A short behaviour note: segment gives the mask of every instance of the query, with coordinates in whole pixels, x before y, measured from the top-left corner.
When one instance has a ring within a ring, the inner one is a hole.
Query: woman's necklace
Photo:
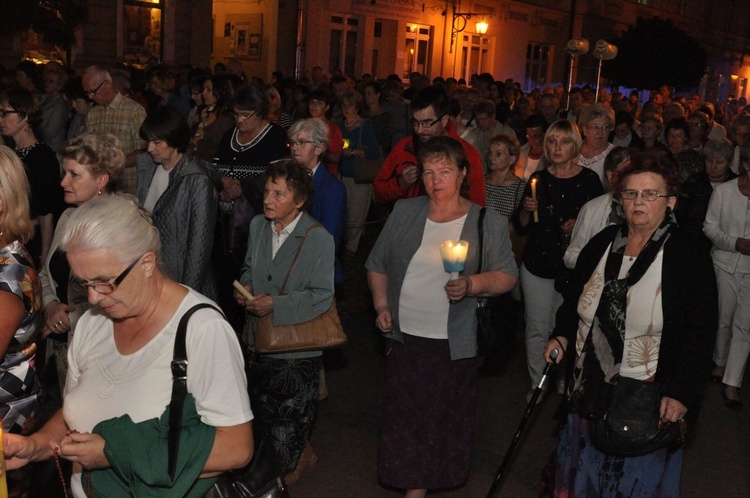
[[[350,129],[356,127],[356,125],[360,122],[360,118],[361,117],[357,116],[354,121],[350,123],[345,119],[345,126]]]
[[[41,142],[35,141],[37,142],[32,143],[32,144],[25,147],[18,148],[14,148],[14,150],[18,157],[22,160],[26,158],[26,157],[33,148]]]

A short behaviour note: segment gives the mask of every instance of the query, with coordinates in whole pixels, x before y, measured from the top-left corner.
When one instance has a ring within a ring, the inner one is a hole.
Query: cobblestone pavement
[[[375,470],[379,421],[379,407],[383,389],[384,345],[374,326],[374,316],[367,287],[364,266],[367,251],[377,234],[377,225],[370,225],[355,261],[346,266],[347,278],[339,299],[341,318],[350,340],[342,350],[326,353],[325,359],[329,398],[321,407],[311,441],[319,458],[318,463],[289,490],[294,498],[354,497],[397,497],[399,493],[384,488],[378,484]],[[731,411],[723,406],[719,385],[707,383],[704,404],[698,424],[690,429],[683,470],[682,497],[687,498],[750,496],[750,405],[742,411]],[[519,335],[518,346],[502,375],[480,378],[472,470],[468,483],[459,490],[430,494],[439,497],[484,497],[525,410],[525,395],[529,388],[522,342]],[[539,493],[541,471],[555,446],[557,425],[552,416],[561,398],[553,393],[534,411],[501,489],[501,497],[536,497]]]

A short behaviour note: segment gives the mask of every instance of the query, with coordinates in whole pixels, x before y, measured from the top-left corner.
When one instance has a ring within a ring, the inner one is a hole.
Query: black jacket
[[[686,416],[688,422],[696,420],[702,388],[712,367],[712,354],[718,322],[718,295],[715,275],[710,255],[689,241],[678,229],[674,231],[665,244],[662,271],[662,290],[663,328],[655,381],[666,385],[662,395],[678,400],[689,409]],[[574,352],[579,319],[576,307],[584,287],[617,233],[619,226],[609,226],[598,234],[584,247],[577,261],[572,291],[557,312],[554,335],[568,338],[568,353]],[[565,358],[568,375],[572,372],[574,354],[567,354]]]

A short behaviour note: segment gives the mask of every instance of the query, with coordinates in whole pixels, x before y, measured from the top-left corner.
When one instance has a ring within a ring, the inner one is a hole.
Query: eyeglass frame
[[[71,282],[81,287],[87,291],[91,289],[95,292],[101,295],[108,295],[114,293],[116,290],[136,265],[143,257],[145,252],[131,263],[116,277],[111,281],[96,281],[84,282],[78,279],[71,278]],[[95,287],[98,285],[106,285],[111,290],[103,292]]]
[[[289,139],[287,143],[287,147],[288,146],[290,150],[294,145],[303,146],[309,144],[314,144],[319,146],[320,142],[316,140],[308,140],[304,139],[298,140]]]
[[[602,132],[606,133],[612,129],[613,128],[611,125],[607,124],[600,126],[595,126],[588,124],[584,126],[584,127],[589,129],[595,132]]]
[[[447,115],[444,114],[432,121],[428,120],[422,121],[417,121],[412,118],[410,120],[411,127],[415,129],[423,128],[428,129],[432,128],[435,124],[443,119]]]
[[[250,119],[256,115],[257,115],[257,111],[252,110],[252,114],[248,115],[245,115],[235,111],[233,111],[234,120],[239,121],[240,119],[245,120],[246,120]]]
[[[105,79],[92,91],[84,89],[84,92],[87,96],[91,96],[96,95],[96,94],[100,89],[108,80]]]
[[[658,194],[658,191],[654,189],[647,189],[640,191],[633,189],[626,189],[621,191],[620,192],[620,198],[624,200],[635,201],[639,195],[644,201],[649,202],[655,202],[659,198],[664,198],[675,197],[671,194]],[[623,195],[627,192],[627,195]],[[632,197],[628,197],[631,195],[632,193]]]

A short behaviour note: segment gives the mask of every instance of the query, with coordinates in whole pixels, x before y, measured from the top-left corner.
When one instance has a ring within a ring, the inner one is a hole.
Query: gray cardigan
[[[413,256],[420,247],[429,209],[429,198],[425,196],[398,200],[366,263],[366,268],[370,271],[389,276],[387,294],[392,316],[394,339],[404,342],[399,327],[399,299],[406,272]],[[508,231],[508,219],[488,208],[484,221],[484,244],[483,261],[484,271],[499,271],[517,277],[518,271],[512,254]],[[448,338],[452,360],[475,357],[477,352],[475,309],[477,304],[476,298],[466,298],[450,306],[448,321]],[[472,202],[460,238],[469,242],[469,249],[462,277],[480,273],[478,266],[478,221],[481,207]]]
[[[203,161],[184,155],[169,174],[169,183],[167,188],[157,201],[152,214],[155,226],[159,232],[167,274],[176,281],[189,287],[211,299],[216,300],[217,292],[211,261],[218,204],[217,194]],[[157,166],[148,153],[141,153],[137,158],[136,196],[141,206],[145,201]]]
[[[271,222],[262,215],[255,216],[251,222],[247,252],[240,282],[251,285],[254,294],[265,294],[273,297],[272,323],[276,325],[287,325],[308,321],[326,312],[331,306],[334,295],[334,239],[322,226],[312,229],[305,240],[306,229],[317,222],[307,213],[303,212],[295,228],[279,249],[275,257],[272,257],[272,243]],[[275,358],[301,358],[319,356],[321,351],[304,352],[269,355]],[[294,259],[298,249],[304,239],[305,242],[282,295],[279,292]]]

